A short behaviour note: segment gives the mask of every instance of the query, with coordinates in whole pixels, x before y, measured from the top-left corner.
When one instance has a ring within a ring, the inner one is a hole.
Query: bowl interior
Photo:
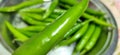
[[[101,35],[99,38],[99,41],[98,39],[97,43],[92,50],[91,50],[85,55],[111,55],[113,53],[117,43],[118,34],[117,27],[116,23],[114,19],[114,18],[110,12],[104,5],[104,3],[103,5],[100,1],[96,0],[91,0],[90,7],[96,9],[98,9],[104,12],[105,14],[106,12],[105,18],[106,16],[106,20],[109,24],[110,23],[115,26],[116,26],[116,28],[114,29],[107,28],[103,28]],[[8,48],[8,51],[12,52],[18,47],[18,43],[15,43],[13,39],[12,34],[10,34],[6,27],[4,23],[5,20],[9,20],[15,27],[20,27],[25,25],[19,18],[15,13],[11,13],[11,15],[10,15],[6,13],[2,14],[4,13],[0,13],[0,38],[3,44],[6,48],[7,50]],[[19,0],[4,0],[3,5],[0,7],[5,6],[11,5],[18,4],[16,3],[23,1],[21,0],[17,1]],[[15,1],[13,2],[8,2],[10,1]]]

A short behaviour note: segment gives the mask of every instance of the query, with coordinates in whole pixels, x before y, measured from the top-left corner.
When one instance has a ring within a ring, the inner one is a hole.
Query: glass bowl
[[[98,0],[91,0],[90,5],[91,8],[98,9],[104,12],[105,14],[106,20],[109,24],[110,23],[116,27],[117,28],[113,29],[108,28],[104,30],[102,30],[102,32],[101,36],[97,42],[97,43],[93,49],[86,53],[88,54],[85,55],[112,55],[116,47],[118,39],[118,32],[116,23],[115,19],[112,14],[106,6]],[[15,18],[15,16],[16,18],[15,13],[11,13],[11,15],[5,14],[0,13],[0,39],[2,43],[7,50],[12,53],[18,46],[16,43],[12,43],[15,42],[11,40],[13,40],[13,38],[9,36],[11,36],[10,32],[9,34],[8,31],[4,23],[4,21],[7,20],[5,19],[10,20],[10,22],[12,22],[15,26],[19,24],[19,25],[23,25],[21,24],[22,22],[20,20]],[[14,5],[22,1],[23,0],[3,0],[1,4],[0,2],[0,6],[2,7],[5,6]],[[70,47],[72,48],[75,46]],[[57,55],[56,53],[55,55]]]

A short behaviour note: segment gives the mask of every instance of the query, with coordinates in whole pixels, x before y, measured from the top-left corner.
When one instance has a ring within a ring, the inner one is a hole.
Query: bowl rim
[[[104,8],[101,9],[105,8],[103,9],[106,10],[107,13],[109,13],[108,17],[109,15],[111,18],[111,20],[109,20],[113,23],[111,24],[115,24],[113,25],[117,27],[111,32],[113,33],[110,43],[109,47],[108,45],[105,51],[104,49],[104,52],[100,52],[103,54],[101,55],[113,55],[114,52],[117,46],[118,40],[118,28],[117,24],[115,20],[115,18],[107,7],[108,6],[104,6],[106,5],[104,4],[99,0],[90,0],[95,3],[96,3],[96,6],[98,6],[98,5]]]
[[[112,19],[111,23],[112,22],[116,27],[116,29],[114,29],[113,33],[114,33],[111,40],[110,45],[106,48],[108,49],[104,50],[104,52],[100,52],[97,54],[101,54],[102,53],[102,55],[112,55],[115,50],[116,46],[117,46],[118,38],[118,27],[114,17],[110,11],[101,1],[97,0],[91,0],[92,3],[96,5],[95,6],[99,7],[98,6],[104,7],[105,10],[109,13],[111,13],[109,15]],[[1,33],[0,35],[0,40],[2,44],[8,51],[8,52],[12,53],[14,51],[6,42],[2,37]],[[100,49],[100,51],[101,51],[101,50]]]

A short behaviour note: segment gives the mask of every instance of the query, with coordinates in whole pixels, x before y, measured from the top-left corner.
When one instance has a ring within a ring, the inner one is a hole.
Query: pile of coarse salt
[[[72,55],[72,53],[74,49],[75,44],[76,43],[72,44],[69,46],[60,46],[62,47],[52,49],[47,55]]]

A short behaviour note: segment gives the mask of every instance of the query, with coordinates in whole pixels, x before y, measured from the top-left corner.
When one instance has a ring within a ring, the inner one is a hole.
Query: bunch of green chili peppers
[[[108,23],[104,20],[104,13],[98,10],[94,10],[94,9],[88,7],[89,3],[89,0],[84,0],[80,1],[74,0],[52,0],[48,8],[46,9],[45,9],[42,7],[28,8],[31,6],[40,4],[40,5],[44,3],[44,1],[42,0],[29,0],[13,6],[5,7],[0,8],[0,12],[3,13],[9,13],[9,14],[14,12],[15,13],[19,15],[21,20],[23,20],[23,22],[27,24],[27,27],[19,28],[14,27],[7,19],[5,22],[5,23],[8,29],[13,35],[16,42],[18,41],[22,43],[12,54],[13,55],[46,55],[52,48],[56,47],[69,45],[75,42],[76,42],[76,46],[75,47],[72,55],[84,55],[94,47],[97,42],[98,38],[99,38],[103,27],[114,27],[114,26]]]

